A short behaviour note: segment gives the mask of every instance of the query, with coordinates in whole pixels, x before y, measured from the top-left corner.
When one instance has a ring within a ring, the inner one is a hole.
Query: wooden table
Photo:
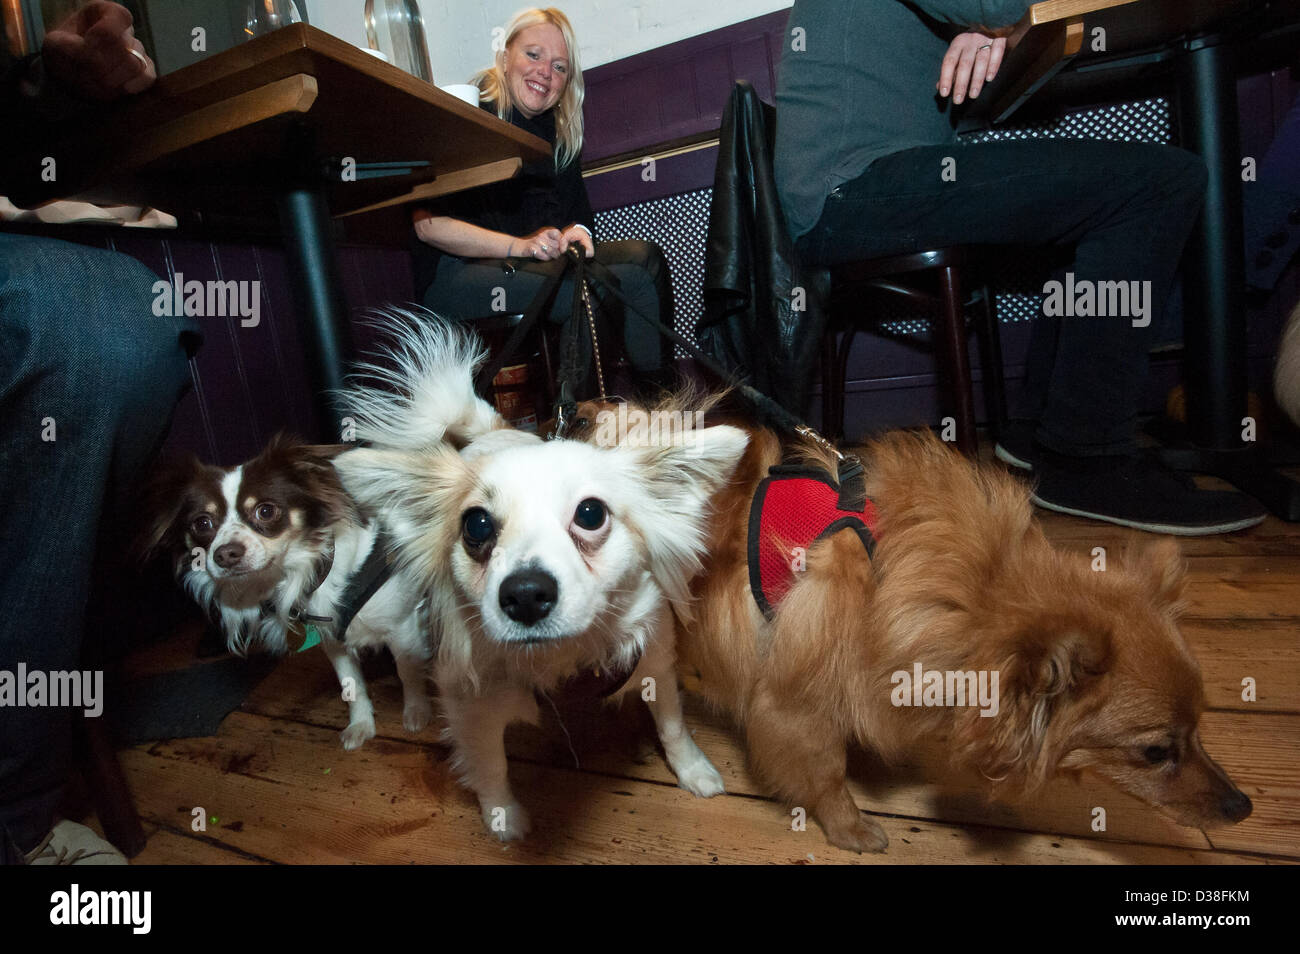
[[[1247,412],[1247,340],[1240,142],[1236,80],[1245,59],[1266,41],[1295,44],[1300,32],[1300,0],[1047,0],[1033,5],[1008,38],[1008,51],[998,77],[968,109],[962,128],[1007,119],[1032,98],[1068,89],[1073,97],[1118,71],[1167,71],[1176,79],[1180,143],[1204,158],[1209,174],[1205,207],[1185,250],[1185,324],[1188,442],[1166,456],[1178,468],[1221,476],[1250,493],[1284,519],[1300,520],[1300,485],[1263,465],[1255,445],[1243,442],[1243,420]],[[1093,49],[1097,37],[1104,37],[1104,49]]]
[[[348,317],[334,249],[331,215],[353,215],[505,179],[517,173],[522,163],[550,155],[547,143],[307,24],[292,24],[161,78],[150,91],[68,121],[58,131],[7,144],[0,159],[0,190],[21,207],[66,197],[107,204],[131,203],[226,220],[264,217],[274,209],[286,243],[320,421],[337,440],[336,414],[326,395],[343,384],[343,368],[351,353]],[[42,181],[44,157],[56,159],[56,181]]]

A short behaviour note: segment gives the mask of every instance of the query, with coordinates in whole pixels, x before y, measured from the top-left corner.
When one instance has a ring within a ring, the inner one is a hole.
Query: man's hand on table
[[[139,93],[153,84],[157,76],[155,67],[134,35],[132,15],[124,6],[104,0],[94,0],[46,34],[42,53],[47,73],[71,92],[88,99],[107,102],[124,94]]]
[[[1007,44],[1006,37],[993,37],[977,32],[966,32],[954,38],[942,61],[941,72],[936,88],[941,97],[951,96],[953,104],[961,104],[968,95],[972,99],[977,98],[984,84],[993,80],[1001,65]]]

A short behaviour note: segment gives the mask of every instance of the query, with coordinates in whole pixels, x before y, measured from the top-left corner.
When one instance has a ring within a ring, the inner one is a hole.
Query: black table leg
[[[1175,468],[1217,475],[1260,500],[1269,510],[1290,521],[1300,520],[1300,485],[1270,469],[1253,441],[1245,441],[1247,405],[1247,340],[1241,185],[1241,164],[1236,75],[1236,48],[1221,37],[1204,37],[1192,41],[1179,66],[1179,116],[1183,144],[1204,158],[1209,174],[1205,209],[1187,245],[1185,276],[1186,393],[1189,445],[1167,449],[1164,459]]]
[[[340,414],[330,397],[330,392],[342,387],[346,363],[353,355],[348,308],[343,290],[325,189],[324,176],[316,160],[309,130],[296,130],[291,133],[286,148],[286,176],[277,194],[278,208],[302,338],[318,424],[317,439],[335,443],[341,439]]]
[[[1180,123],[1183,144],[1204,158],[1209,174],[1204,211],[1188,241],[1185,295],[1188,319],[1185,323],[1188,416],[1191,440],[1198,445],[1217,450],[1241,450],[1242,419],[1246,413],[1246,330],[1239,121],[1234,46],[1198,40],[1182,58],[1179,77]]]

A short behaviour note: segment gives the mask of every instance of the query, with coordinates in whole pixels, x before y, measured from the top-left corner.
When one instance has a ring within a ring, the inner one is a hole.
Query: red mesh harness
[[[855,470],[841,473],[843,483],[839,484],[823,469],[795,466],[774,466],[757,487],[751,506],[748,534],[748,559],[751,590],[759,607],[769,620],[793,583],[808,549],[814,542],[849,527],[857,533],[869,556],[874,554],[875,540],[873,534],[878,518],[875,506],[865,495],[860,464],[854,463]]]

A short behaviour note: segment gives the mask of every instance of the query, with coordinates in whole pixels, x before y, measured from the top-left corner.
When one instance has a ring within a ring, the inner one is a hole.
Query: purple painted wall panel
[[[594,212],[602,212],[709,187],[713,184],[717,153],[716,144],[704,148],[655,160],[654,180],[646,180],[643,166],[639,164],[587,176],[585,181]]]
[[[177,406],[166,444],[167,453],[191,451],[206,461],[228,465],[254,456],[277,431],[306,436],[315,433],[315,419],[284,252],[278,246],[206,242],[164,232],[124,229],[67,233],[67,238],[120,251],[140,261],[164,279],[172,282],[179,271],[184,280],[259,281],[261,297],[259,324],[244,328],[238,316],[199,318],[205,341],[190,366],[194,387]],[[408,304],[413,294],[408,250],[346,246],[339,250],[345,295],[355,317],[365,309],[391,303]],[[358,346],[370,342],[370,336],[353,324]]]
[[[788,11],[782,10],[584,71],[587,93],[584,112],[586,135],[583,159],[586,164],[617,154],[651,148],[664,142],[716,130],[732,87],[738,78],[752,81],[762,97],[771,100]]]

